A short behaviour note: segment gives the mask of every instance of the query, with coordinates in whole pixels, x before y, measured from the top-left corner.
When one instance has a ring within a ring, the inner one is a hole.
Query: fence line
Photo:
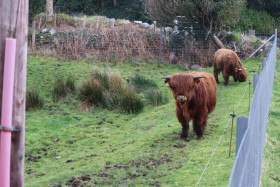
[[[262,162],[265,140],[266,128],[268,119],[269,111],[271,100],[274,77],[274,73],[276,61],[277,37],[277,31],[276,29],[273,45],[265,62],[264,63],[266,64],[259,78],[252,101],[251,105],[251,109],[249,115],[248,123],[248,127],[246,131],[242,140],[236,156],[235,162],[233,166],[231,175],[228,183],[228,187],[235,186],[259,186],[261,171]]]
[[[218,146],[219,146],[221,140],[225,132],[226,131],[231,118],[231,115],[228,119],[228,121],[217,144],[213,152],[204,169],[198,181],[195,186],[196,187],[197,187],[197,186],[201,180],[205,172],[208,167],[210,162],[211,162],[212,158],[214,155]],[[245,94],[247,91],[249,87],[249,83],[246,87],[242,96],[239,100],[238,104],[235,107],[233,111],[235,111],[235,113],[237,109],[245,95]],[[272,35],[267,41],[256,50],[253,54],[248,57],[248,59],[252,57],[257,52],[267,43],[276,35]],[[256,73],[260,67],[257,67],[255,71]],[[252,77],[250,81],[254,80],[253,79]],[[277,38],[276,36],[275,38]]]

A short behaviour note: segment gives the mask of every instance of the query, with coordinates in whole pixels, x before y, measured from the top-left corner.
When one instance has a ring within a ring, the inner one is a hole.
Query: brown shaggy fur
[[[193,129],[197,136],[197,140],[203,138],[203,135],[206,124],[207,124],[208,114],[214,110],[216,103],[216,94],[217,86],[214,78],[211,74],[203,72],[190,72],[192,73],[180,74],[176,74],[172,75],[170,79],[165,79],[165,83],[168,83],[172,91],[173,95],[175,99],[176,107],[176,115],[179,121],[182,125],[182,131],[181,138],[184,139],[188,138],[189,121],[193,119]],[[203,78],[195,79],[194,81],[193,76],[203,76]],[[181,101],[177,98],[185,96],[186,100]]]
[[[235,82],[240,81],[238,82],[242,82],[246,81],[247,77],[247,73],[245,68],[243,67],[239,58],[235,52],[231,50],[225,49],[219,49],[219,50],[215,52],[214,59],[214,75],[217,83],[219,84],[218,75],[221,71],[222,71],[224,79],[225,80],[224,85],[226,85],[228,84],[229,76],[232,75],[234,79]]]

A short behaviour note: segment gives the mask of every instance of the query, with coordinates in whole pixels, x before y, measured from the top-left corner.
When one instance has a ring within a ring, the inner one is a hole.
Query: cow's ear
[[[167,77],[161,77],[162,79],[166,79],[164,81],[166,85],[166,86],[170,87],[170,83],[169,85],[170,79],[172,77],[168,76],[165,76]]]
[[[234,70],[236,73],[240,70],[238,68],[234,68]]]
[[[193,76],[194,86],[198,86],[196,85],[199,84],[200,80],[200,78],[204,78],[201,76]]]

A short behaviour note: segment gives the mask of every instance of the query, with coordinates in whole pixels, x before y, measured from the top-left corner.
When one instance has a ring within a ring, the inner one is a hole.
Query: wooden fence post
[[[26,82],[26,74],[27,52],[27,45],[28,23],[28,16],[29,0],[16,0],[12,1],[0,0],[0,21],[1,19],[0,26],[0,98],[2,98],[3,76],[3,70],[5,47],[5,39],[9,37],[9,30],[11,30],[12,37],[17,40],[16,49],[15,65],[14,86],[13,107],[12,126],[15,127],[16,126],[21,128],[21,131],[17,133],[12,133],[11,164],[10,187],[24,187],[24,148],[25,144],[24,140],[25,132],[25,104]],[[2,105],[2,101],[0,101],[0,108]]]

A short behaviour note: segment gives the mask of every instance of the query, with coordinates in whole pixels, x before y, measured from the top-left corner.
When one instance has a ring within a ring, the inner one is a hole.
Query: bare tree
[[[205,38],[206,40],[210,35],[214,41],[221,49],[225,47],[216,35],[219,31],[229,29],[227,28],[233,24],[236,24],[242,11],[245,6],[245,0],[145,0],[144,2],[145,10],[152,20],[154,20],[163,25],[173,26],[176,25],[184,27],[188,26],[196,30],[203,30],[207,33]],[[177,19],[181,19],[178,23],[173,21]]]
[[[53,0],[46,0],[46,11],[47,21],[51,21],[53,17]]]

